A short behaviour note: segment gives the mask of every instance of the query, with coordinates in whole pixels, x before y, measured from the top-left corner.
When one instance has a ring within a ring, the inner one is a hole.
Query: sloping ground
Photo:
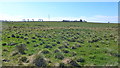
[[[118,47],[117,43],[118,35],[118,25],[116,24],[110,24],[92,23],[72,22],[4,22],[3,24],[2,43],[3,48],[2,49],[2,56],[3,66],[40,66],[38,67],[45,66],[91,66],[109,66],[109,65],[113,66],[117,66],[118,64],[118,57],[120,57],[120,56],[118,53]]]

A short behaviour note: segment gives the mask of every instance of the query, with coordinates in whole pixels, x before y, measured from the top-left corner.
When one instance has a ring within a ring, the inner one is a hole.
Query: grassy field
[[[3,22],[2,43],[2,61],[3,66],[40,66],[38,67],[45,66],[117,66],[118,64],[118,57],[120,57],[120,56],[118,53],[118,47],[117,43],[118,35],[118,24],[104,23],[95,23],[75,22]]]

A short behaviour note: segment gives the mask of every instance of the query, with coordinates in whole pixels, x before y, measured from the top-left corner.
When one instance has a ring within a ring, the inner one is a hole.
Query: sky
[[[107,23],[108,21],[112,23],[118,23],[118,2],[39,2],[33,1],[35,2],[0,2],[0,20],[16,20],[21,21],[23,19],[27,19],[25,20],[29,19],[31,20],[33,19],[37,21],[39,19],[43,19],[43,21],[54,21],[71,20],[77,20],[79,21],[80,19],[85,20],[89,22],[100,22]]]
[[[2,2],[119,2],[119,0],[0,0]]]

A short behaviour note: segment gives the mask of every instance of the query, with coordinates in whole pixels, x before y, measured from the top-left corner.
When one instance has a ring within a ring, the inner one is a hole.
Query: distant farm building
[[[42,19],[38,19],[38,21],[42,22],[44,20]]]
[[[32,19],[23,19],[23,22],[34,22],[36,20]],[[43,22],[43,19],[39,19],[36,21]]]

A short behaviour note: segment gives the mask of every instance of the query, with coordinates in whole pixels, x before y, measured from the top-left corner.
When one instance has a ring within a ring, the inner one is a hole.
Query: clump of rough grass
[[[39,54],[33,55],[35,56],[31,59],[33,59],[32,63],[36,65],[34,66],[42,67],[46,67],[47,65],[47,61],[41,52],[37,53]]]
[[[24,44],[19,44],[21,45],[16,46],[17,53],[18,52],[21,54],[25,54],[25,50],[27,50],[26,45]]]

